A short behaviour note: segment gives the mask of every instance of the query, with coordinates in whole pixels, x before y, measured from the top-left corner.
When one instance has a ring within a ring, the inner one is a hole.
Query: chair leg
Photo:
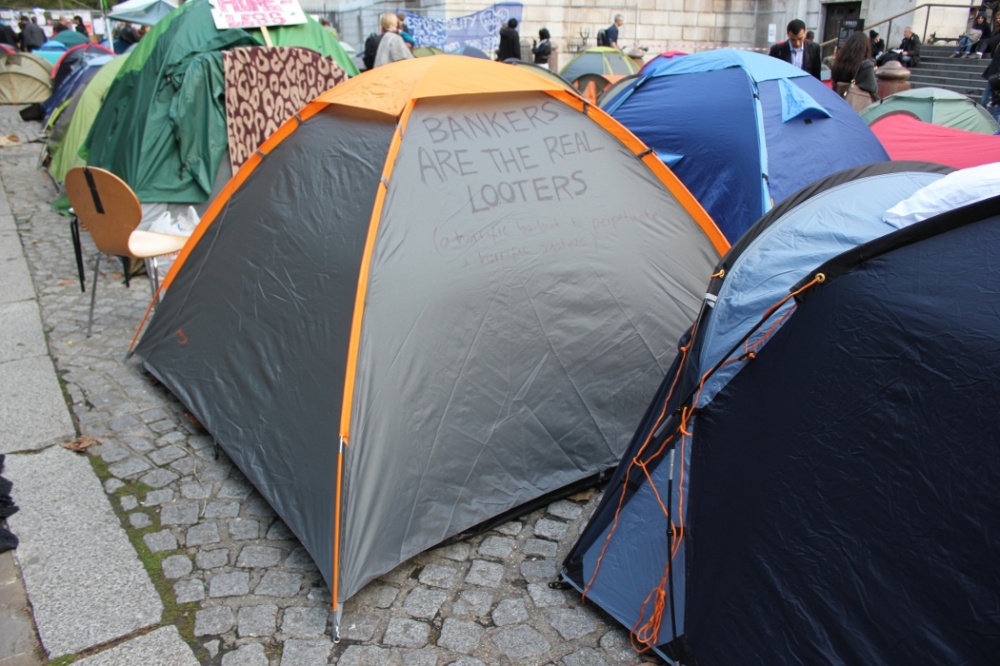
[[[131,258],[122,256],[118,258],[120,258],[123,268],[124,277],[125,283],[126,288],[130,288],[131,266]]]
[[[79,279],[82,294],[85,293],[85,283],[84,262],[82,254],[82,249],[79,228],[79,220],[75,215],[71,218],[70,227]]]
[[[145,258],[147,272],[150,278],[150,283],[153,297],[155,299],[159,285],[157,257]]]
[[[91,333],[93,317],[99,273],[99,267],[101,255],[99,251],[95,262],[94,275],[94,282],[92,290],[86,337],[90,337]]]

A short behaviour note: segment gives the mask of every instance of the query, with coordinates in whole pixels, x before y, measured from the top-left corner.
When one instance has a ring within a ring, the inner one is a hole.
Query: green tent
[[[50,175],[58,183],[64,183],[67,171],[77,166],[83,166],[85,162],[79,153],[112,82],[127,58],[122,55],[103,65],[90,82],[71,97],[66,108],[59,113],[51,132],[58,139],[47,148],[51,157],[49,168]]]
[[[992,135],[996,133],[1000,127],[987,110],[967,96],[949,90],[933,87],[927,87],[902,91],[886,97],[864,109],[859,115],[870,125],[877,119],[891,112],[904,111],[925,122],[952,128]]]
[[[88,164],[107,169],[125,179],[142,202],[194,204],[205,202],[212,192],[216,175],[227,148],[224,84],[221,52],[232,48],[265,44],[260,30],[216,29],[208,0],[194,0],[184,4],[154,26],[127,57],[95,119],[83,152]],[[349,76],[359,72],[333,35],[311,18],[306,24],[268,28],[272,45],[305,47],[335,60]]]

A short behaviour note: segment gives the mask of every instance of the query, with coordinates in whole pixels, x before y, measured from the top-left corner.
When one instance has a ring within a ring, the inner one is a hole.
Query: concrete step
[[[972,99],[979,101],[985,81],[980,77],[987,64],[989,59],[973,58],[951,58],[955,51],[955,43],[936,45],[923,45],[921,49],[921,60],[919,66],[911,70],[910,84],[912,88],[935,87],[953,91],[968,96]]]

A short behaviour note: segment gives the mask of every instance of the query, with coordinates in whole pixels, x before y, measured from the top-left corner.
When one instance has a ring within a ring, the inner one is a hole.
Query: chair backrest
[[[76,167],[67,173],[65,183],[66,192],[70,203],[77,217],[91,234],[98,249],[104,253],[127,257],[131,256],[128,244],[130,234],[135,230],[141,220],[142,214],[141,206],[136,196],[127,183],[109,171],[94,167]]]

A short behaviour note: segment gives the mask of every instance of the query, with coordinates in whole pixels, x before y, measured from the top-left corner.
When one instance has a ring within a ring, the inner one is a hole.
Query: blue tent
[[[67,51],[68,47],[64,43],[50,39],[37,48],[33,53],[47,60],[54,65],[63,55]]]
[[[998,506],[1000,422],[1000,317],[997,313],[1000,241],[1000,196],[899,229],[883,219],[884,211],[943,177],[950,168],[912,163],[881,163],[832,175],[798,192],[759,221],[720,262],[701,311],[634,436],[599,505],[564,564],[563,577],[663,657],[682,664],[927,663],[989,664],[1000,651],[1000,620],[995,570],[1000,544],[993,536]]]
[[[710,214],[730,242],[735,242],[746,229],[778,202],[815,180],[847,168],[890,159],[883,147],[854,110],[817,79],[783,61],[753,52],[720,49],[678,58],[663,58],[651,61],[631,84],[601,102],[601,106],[651,147],[677,175]]]
[[[102,66],[114,58],[113,54],[104,53],[95,55],[79,62],[74,70],[60,82],[48,99],[40,104],[44,115],[43,124],[48,125],[53,113],[64,103],[70,99],[76,91],[85,86],[93,77]]]

